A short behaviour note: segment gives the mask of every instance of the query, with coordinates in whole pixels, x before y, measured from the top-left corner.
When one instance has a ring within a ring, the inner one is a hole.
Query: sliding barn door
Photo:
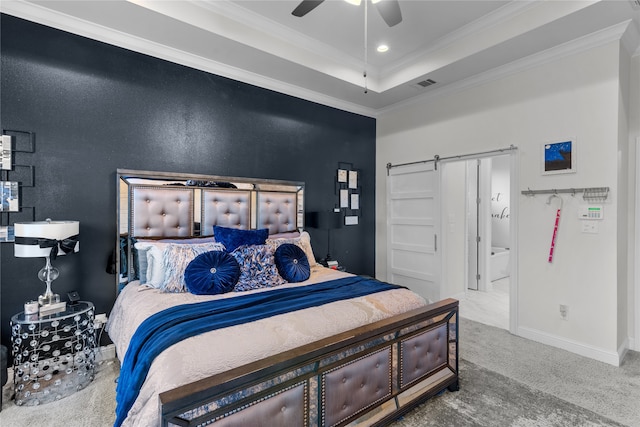
[[[387,188],[387,282],[406,286],[430,301],[441,300],[441,269],[439,233],[440,229],[440,175],[433,162],[393,167],[389,169]]]

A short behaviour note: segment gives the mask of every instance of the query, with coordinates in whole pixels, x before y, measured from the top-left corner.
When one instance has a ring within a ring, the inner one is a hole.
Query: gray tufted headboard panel
[[[247,229],[269,228],[269,234],[301,230],[304,226],[304,195],[305,187],[303,182],[192,174],[117,169],[118,189],[118,231],[116,249],[116,269],[120,272],[120,251],[125,249],[126,273],[118,277],[118,289],[132,274],[132,252],[126,247],[121,249],[124,236],[153,239],[212,236],[214,226]]]
[[[257,228],[268,228],[270,234],[289,232],[297,230],[297,193],[285,192],[258,192],[258,218]]]
[[[206,236],[213,235],[213,227],[217,225],[231,228],[246,229],[251,229],[251,192],[246,190],[203,189],[201,207],[202,211],[201,220],[201,235]]]
[[[138,237],[174,236],[193,236],[194,193],[193,189],[185,188],[166,187],[162,188],[145,185],[132,185],[130,193],[131,218],[129,232],[131,236]]]

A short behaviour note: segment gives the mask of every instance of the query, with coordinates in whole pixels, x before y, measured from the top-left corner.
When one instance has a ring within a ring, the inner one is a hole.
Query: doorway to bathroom
[[[509,329],[509,313],[511,276],[511,164],[509,155],[500,155],[469,160],[465,162],[467,179],[466,184],[466,268],[467,272],[465,297],[461,303],[464,307],[463,314],[470,319],[505,329]]]

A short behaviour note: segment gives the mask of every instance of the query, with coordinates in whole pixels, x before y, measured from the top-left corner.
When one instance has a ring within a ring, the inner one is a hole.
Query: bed
[[[119,294],[106,326],[122,365],[117,426],[160,426],[294,426],[385,425],[442,391],[458,389],[458,301],[449,299],[429,304],[411,290],[320,266],[315,261],[309,235],[304,230],[304,183],[124,170],[118,170],[119,206],[118,248]],[[242,271],[230,291],[203,294],[170,287],[165,279],[164,288],[153,284],[162,269],[157,269],[158,259],[164,260],[163,277],[174,276],[172,283],[195,283],[189,275],[198,260],[217,254],[223,241],[223,252],[232,253]],[[229,240],[227,234],[253,237],[265,229],[266,239],[257,243],[237,246],[232,252],[225,249],[245,241]],[[168,341],[150,360],[133,358],[132,354],[143,354],[149,340]],[[255,262],[279,278],[259,281],[260,286],[244,286],[252,281]],[[189,323],[179,324],[171,319],[172,329],[165,329],[165,313],[188,312]],[[229,322],[247,317],[245,323],[220,323],[220,314],[210,315],[211,307],[228,307]],[[284,249],[296,252],[294,277],[282,265],[287,258]],[[183,337],[210,321],[212,330]],[[157,266],[155,270],[139,263],[145,257]],[[129,381],[133,378],[141,384],[134,394]],[[308,268],[297,269],[298,260],[308,262]],[[142,375],[138,366],[149,365]],[[204,310],[194,315],[196,306]],[[140,339],[142,330],[150,331]]]

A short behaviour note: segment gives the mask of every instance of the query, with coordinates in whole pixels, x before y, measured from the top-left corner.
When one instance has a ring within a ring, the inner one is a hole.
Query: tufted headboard
[[[202,189],[201,216],[201,235],[213,235],[213,227],[217,225],[231,228],[250,229],[251,221],[251,191],[245,190]]]
[[[257,215],[257,228],[268,228],[270,234],[282,233],[298,229],[297,225],[298,210],[297,195],[290,192],[262,191],[257,193],[258,208]]]
[[[270,234],[301,230],[304,225],[304,183],[274,180],[168,173],[117,169],[118,189],[118,238],[117,251],[127,250],[127,254],[119,254],[115,257],[118,263],[116,271],[121,271],[119,263],[129,259],[126,266],[131,266],[132,253],[122,246],[122,236],[138,238],[179,238],[199,236],[211,236],[215,225],[243,229],[253,229],[268,228]],[[129,270],[126,277],[131,277]]]
[[[194,203],[194,190],[189,188],[182,188],[168,187],[160,188],[145,184],[141,185],[130,185],[130,210],[129,235],[135,237],[156,237],[161,236],[184,237],[193,235],[194,223],[193,219]]]

